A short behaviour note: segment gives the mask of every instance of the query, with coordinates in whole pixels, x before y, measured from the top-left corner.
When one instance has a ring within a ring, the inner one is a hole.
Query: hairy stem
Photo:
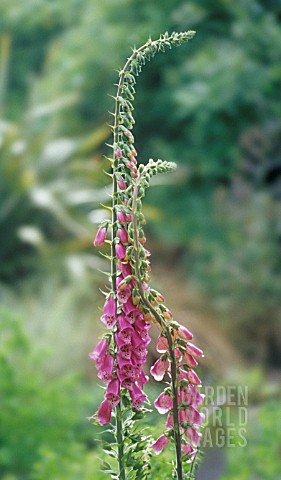
[[[136,204],[137,200],[138,188],[140,177],[138,177],[135,182],[132,209],[132,217],[133,231],[135,254],[135,271],[138,282],[138,287],[141,299],[150,311],[166,334],[168,343],[171,362],[171,378],[172,382],[173,404],[174,437],[176,449],[176,456],[177,462],[176,467],[178,480],[183,480],[183,473],[181,455],[181,439],[178,415],[179,408],[178,405],[178,392],[177,369],[176,360],[174,352],[172,338],[169,329],[166,325],[166,323],[159,313],[156,310],[146,297],[143,288],[139,268],[139,251],[138,244],[137,221]]]
[[[122,424],[122,412],[120,403],[119,403],[116,408],[116,437],[118,445],[118,460],[119,476],[119,480],[126,480],[126,476],[125,469],[123,465],[123,454],[124,456],[123,445]]]
[[[113,154],[113,163],[112,167],[113,183],[112,208],[112,231],[111,254],[111,267],[112,289],[115,296],[117,291],[116,284],[117,271],[116,264],[116,256],[115,239],[117,235],[117,215],[116,206],[118,201],[117,196],[117,182],[118,160],[116,157],[114,149]],[[120,73],[120,75],[115,103],[114,121],[113,130],[113,149],[118,141],[119,112],[120,106],[119,96],[121,92],[125,74],[136,55],[147,46],[147,43],[137,50],[136,49],[127,61],[123,69]],[[118,446],[118,454],[119,476],[120,480],[126,480],[126,474],[125,469],[123,466],[123,431],[122,410],[120,402],[116,408],[116,434]]]

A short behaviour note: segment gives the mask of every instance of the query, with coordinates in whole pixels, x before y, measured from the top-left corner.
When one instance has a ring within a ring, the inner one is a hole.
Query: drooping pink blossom
[[[197,357],[202,357],[203,355],[203,351],[199,348],[190,342],[187,342],[186,347],[186,351],[189,355]]]
[[[126,254],[126,247],[121,243],[119,243],[115,245],[116,256],[119,260],[123,260],[125,258]]]
[[[105,384],[109,383],[112,379],[112,375],[114,366],[114,361],[113,357],[109,354],[105,356],[103,361],[99,369],[98,376]]]
[[[118,221],[122,224],[124,223],[128,223],[127,217],[125,212],[121,211],[118,211],[117,213],[117,217]]]
[[[118,228],[117,234],[118,238],[119,238],[121,243],[123,244],[128,243],[128,235],[127,230],[123,227],[119,229]]]
[[[114,407],[118,405],[120,401],[120,383],[118,379],[113,379],[115,380],[111,380],[111,381],[108,385],[105,397],[111,404]]]
[[[121,273],[124,278],[128,276],[132,275],[132,270],[130,264],[127,262],[123,262],[119,261],[117,264],[117,266],[121,272]]]
[[[162,358],[159,358],[151,368],[150,370],[151,374],[154,378],[157,381],[161,381],[163,378],[168,369],[169,365],[168,359],[163,360]]]
[[[155,407],[158,411],[160,414],[164,414],[168,412],[173,406],[173,400],[171,395],[167,394],[164,392],[162,392],[155,401],[154,403]]]
[[[169,441],[168,437],[164,434],[162,434],[152,445],[152,447],[156,455],[160,454],[163,450],[166,445],[168,445]]]
[[[141,368],[140,373],[138,377],[137,382],[140,388],[143,388],[144,384],[145,384],[149,381],[149,377],[146,375],[145,374],[143,370]]]
[[[129,392],[131,397],[134,408],[136,408],[138,411],[140,408],[141,404],[145,401],[147,397],[146,396],[142,391],[141,388],[134,384],[132,388]]]
[[[186,326],[180,325],[177,332],[178,332],[178,336],[182,338],[187,340],[191,340],[193,338],[193,334],[185,327]]]
[[[202,435],[201,433],[196,431],[193,427],[191,427],[191,426],[187,428],[184,433],[187,438],[193,445],[197,447],[199,444],[202,437]]]
[[[182,451],[184,455],[188,455],[189,456],[186,462],[189,463],[194,459],[196,452],[196,450],[188,443],[184,443],[186,444],[182,444]]]
[[[188,379],[193,385],[199,385],[201,384],[201,380],[200,379],[196,373],[193,369],[189,369],[187,373]]]
[[[168,352],[169,348],[168,346],[168,342],[166,338],[167,337],[159,336],[157,340],[156,349],[159,353],[163,353]]]
[[[194,357],[186,352],[185,352],[183,356],[183,357],[185,364],[189,366],[189,367],[193,367],[193,368],[197,366],[198,364],[198,363]]]
[[[121,303],[123,304],[127,302],[131,295],[131,289],[129,285],[128,284],[125,288],[119,289],[118,287],[117,292],[117,297],[120,302]]]
[[[96,362],[96,368],[99,369],[103,362],[108,350],[109,345],[107,340],[104,338],[100,340],[93,351],[89,353],[89,357]]]
[[[109,400],[105,399],[100,405],[100,406],[98,410],[98,420],[101,426],[102,425],[109,424],[110,422],[111,415],[112,411],[112,404]]]
[[[103,315],[101,316],[101,320],[107,328],[112,328],[115,324],[117,320],[116,315],[117,308],[115,299],[111,294],[110,296],[105,302],[103,311]]]
[[[100,246],[105,242],[107,229],[105,228],[107,227],[100,227],[97,232],[94,240],[93,243],[95,247]]]

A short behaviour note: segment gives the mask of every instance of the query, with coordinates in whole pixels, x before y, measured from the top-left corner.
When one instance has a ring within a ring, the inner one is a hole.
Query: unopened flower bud
[[[100,227],[97,232],[93,243],[95,247],[102,245],[105,242],[107,230],[106,227]]]
[[[127,186],[123,178],[124,177],[120,177],[118,181],[118,187],[121,189],[119,190],[124,190],[128,187]]]

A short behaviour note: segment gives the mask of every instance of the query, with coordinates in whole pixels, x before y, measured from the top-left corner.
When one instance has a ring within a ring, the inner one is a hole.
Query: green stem
[[[147,307],[155,318],[158,323],[165,332],[168,341],[169,351],[171,359],[171,378],[172,382],[173,404],[174,437],[176,449],[176,456],[177,462],[176,467],[178,480],[183,480],[183,472],[181,456],[181,439],[178,415],[179,410],[178,403],[177,369],[176,360],[174,352],[172,338],[169,329],[166,325],[166,323],[146,297],[142,286],[142,282],[139,269],[139,251],[138,246],[137,223],[136,203],[137,201],[138,185],[140,178],[139,176],[136,180],[134,189],[132,209],[132,218],[135,253],[135,271],[138,281],[138,285],[140,296],[143,302]]]
[[[116,437],[118,445],[118,460],[119,476],[119,480],[126,480],[126,476],[125,469],[123,465],[123,457],[124,453],[123,448],[123,444],[122,423],[122,411],[120,403],[119,403],[116,408]]]
[[[113,163],[112,167],[113,183],[112,208],[112,231],[111,254],[111,269],[112,287],[115,297],[117,292],[116,283],[117,272],[116,263],[116,254],[115,239],[117,235],[117,217],[116,206],[118,201],[117,196],[117,178],[116,173],[118,170],[118,159],[116,159],[115,152],[113,152]],[[148,45],[146,44],[135,51],[127,61],[123,69],[120,74],[115,104],[114,122],[113,131],[113,149],[118,141],[119,112],[120,106],[119,97],[121,92],[125,74],[135,56],[144,48]],[[116,408],[116,435],[118,446],[118,455],[119,477],[120,480],[126,480],[126,472],[123,463],[123,431],[122,410],[120,402]]]

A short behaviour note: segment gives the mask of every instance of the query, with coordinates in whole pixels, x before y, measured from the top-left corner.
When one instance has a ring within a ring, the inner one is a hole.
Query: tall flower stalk
[[[172,313],[165,305],[163,296],[149,286],[150,253],[144,246],[146,241],[143,229],[145,221],[142,211],[142,200],[151,177],[157,174],[170,172],[177,166],[173,163],[159,160],[138,165],[132,130],[134,124],[133,111],[136,77],[142,70],[142,66],[158,52],[181,44],[192,38],[195,32],[165,34],[155,41],[149,39],[141,48],[135,49],[120,72],[113,116],[113,155],[109,160],[112,166],[111,176],[113,185],[112,204],[107,207],[111,212],[111,219],[102,223],[93,244],[98,247],[107,241],[111,246],[110,262],[111,266],[109,290],[106,297],[101,320],[108,330],[90,356],[96,363],[99,378],[106,384],[105,395],[96,415],[100,425],[111,424],[116,443],[108,448],[117,461],[118,473],[106,464],[106,470],[113,478],[121,480],[148,478],[150,468],[151,446],[157,455],[170,440],[174,441],[176,453],[176,477],[180,480],[184,478],[183,462],[193,462],[201,435],[199,430],[203,417],[196,408],[204,398],[195,387],[202,383],[193,369],[197,364],[195,357],[201,357],[203,352],[190,342],[192,335],[188,329],[174,321]],[[154,442],[137,429],[136,420],[146,413],[144,405],[147,399],[142,387],[149,380],[143,370],[150,338],[148,332],[153,322],[158,326],[160,333],[157,343],[157,349],[161,356],[150,370],[156,380],[168,379],[168,385],[155,402],[155,406],[161,414],[168,413],[165,433]],[[111,239],[106,241],[107,229],[111,229]]]

